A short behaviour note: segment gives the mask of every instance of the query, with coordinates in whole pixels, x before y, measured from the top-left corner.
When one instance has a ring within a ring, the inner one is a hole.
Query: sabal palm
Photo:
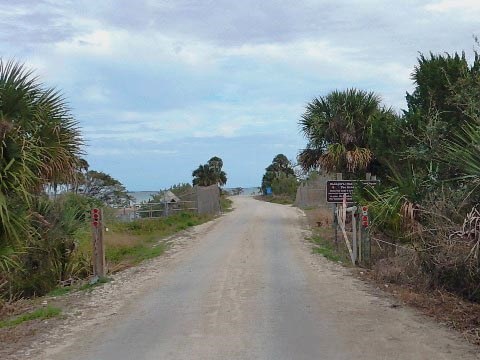
[[[199,165],[197,169],[192,172],[192,176],[194,177],[193,181],[193,185],[205,186],[209,186],[210,185],[215,184],[215,175],[213,169],[207,164],[203,165]]]
[[[207,163],[203,165],[199,165],[197,169],[193,171],[192,176],[194,177],[193,181],[193,185],[206,186],[217,184],[221,186],[226,184],[227,180],[226,174],[224,171],[216,169]]]
[[[83,144],[77,122],[71,116],[65,101],[59,92],[44,87],[33,74],[22,65],[11,61],[7,62],[0,60],[0,223],[0,241],[17,237],[26,223],[26,213],[21,216],[13,216],[14,211],[21,211],[28,207],[32,194],[39,192],[46,183],[66,180],[74,178]]]
[[[298,160],[301,165],[306,171],[319,166],[328,171],[340,171],[344,170],[352,172],[366,168],[374,157],[367,145],[367,138],[368,130],[374,116],[382,110],[380,106],[380,98],[375,93],[354,89],[349,89],[345,91],[333,91],[324,97],[316,98],[306,106],[306,110],[300,121],[301,130],[308,140],[307,147],[299,153]]]

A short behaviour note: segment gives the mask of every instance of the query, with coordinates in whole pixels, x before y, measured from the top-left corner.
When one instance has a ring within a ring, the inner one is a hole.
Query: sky
[[[181,182],[192,182],[191,172],[213,156],[222,157],[228,178],[227,187],[259,186],[265,169],[276,154],[282,153],[293,160],[306,142],[299,130],[298,122],[307,103],[336,89],[357,88],[375,92],[382,97],[384,105],[400,110],[405,107],[405,93],[414,89],[410,76],[420,53],[465,51],[471,56],[475,43],[472,36],[479,35],[480,0],[379,1],[369,0],[332,1],[310,0],[261,1],[191,0],[0,0],[0,55],[3,60],[17,60],[33,70],[45,85],[61,90],[81,128],[86,142],[86,157],[92,169],[108,173],[119,180],[130,190],[159,190]]]

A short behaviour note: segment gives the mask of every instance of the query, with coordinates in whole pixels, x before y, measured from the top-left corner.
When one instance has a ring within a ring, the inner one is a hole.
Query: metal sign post
[[[103,210],[98,208],[94,208],[91,212],[92,238],[93,236],[93,273],[96,278],[105,276],[105,255],[103,237]]]

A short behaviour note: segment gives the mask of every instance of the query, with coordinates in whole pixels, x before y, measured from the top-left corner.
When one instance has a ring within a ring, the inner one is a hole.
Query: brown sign
[[[327,203],[342,203],[344,194],[346,195],[346,203],[353,203],[353,194],[355,186],[363,186],[367,185],[374,186],[379,182],[377,181],[363,180],[331,180],[327,181],[326,188],[326,197]]]

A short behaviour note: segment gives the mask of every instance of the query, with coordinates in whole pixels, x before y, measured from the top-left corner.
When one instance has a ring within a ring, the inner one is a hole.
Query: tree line
[[[364,179],[366,171],[376,175],[381,184],[356,192],[356,202],[368,205],[372,214],[374,231],[391,242],[408,246],[416,251],[420,276],[426,276],[431,286],[439,286],[476,301],[480,300],[480,171],[480,56],[475,50],[470,63],[464,53],[420,55],[412,74],[414,91],[406,94],[407,107],[399,112],[383,104],[380,96],[374,92],[356,89],[336,90],[309,102],[299,122],[299,126],[307,141],[306,147],[299,152],[298,162],[304,171],[341,172],[348,179]]]

